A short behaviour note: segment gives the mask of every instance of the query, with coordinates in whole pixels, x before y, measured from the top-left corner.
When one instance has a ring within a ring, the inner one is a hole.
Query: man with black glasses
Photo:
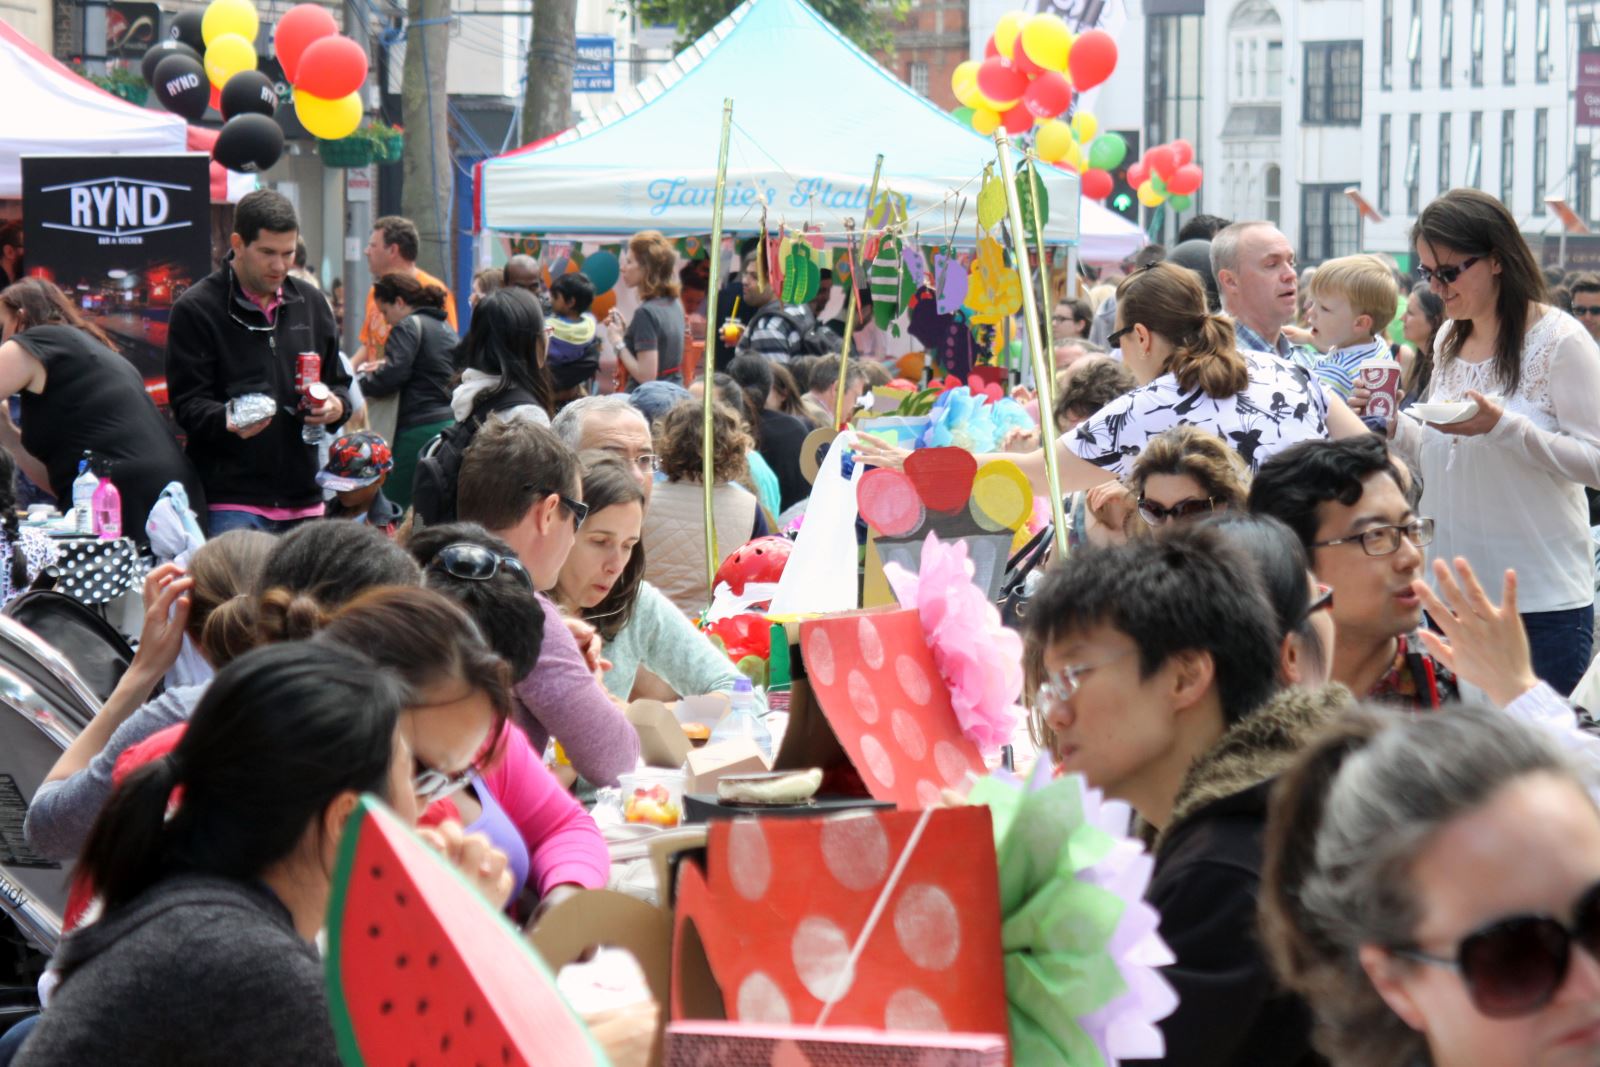
[[[1356,694],[1417,709],[1430,709],[1459,698],[1455,676],[1427,651],[1415,634],[1423,620],[1423,605],[1412,584],[1424,576],[1424,549],[1433,539],[1433,520],[1414,515],[1407,480],[1377,435],[1362,435],[1330,441],[1311,441],[1292,446],[1263,464],[1252,483],[1249,510],[1282,519],[1306,545],[1317,578],[1333,590],[1334,643],[1331,676]]]
[[[1575,276],[1569,286],[1572,297],[1571,313],[1587,330],[1592,337],[1600,342],[1600,274],[1585,272]]]

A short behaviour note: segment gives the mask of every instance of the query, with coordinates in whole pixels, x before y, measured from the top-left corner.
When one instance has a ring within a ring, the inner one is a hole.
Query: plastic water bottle
[[[713,744],[746,736],[755,742],[769,762],[773,758],[771,733],[762,718],[757,714],[753,685],[747,677],[740,677],[736,681],[732,694],[731,709],[717,724],[707,744]]]
[[[94,529],[101,540],[116,540],[122,536],[121,493],[112,481],[108,470],[105,477],[101,478],[91,498],[94,521]]]
[[[91,471],[92,455],[86,451],[80,461],[79,472],[72,485],[72,501],[74,526],[78,533],[89,534],[94,533],[94,521],[93,498],[101,480]]]

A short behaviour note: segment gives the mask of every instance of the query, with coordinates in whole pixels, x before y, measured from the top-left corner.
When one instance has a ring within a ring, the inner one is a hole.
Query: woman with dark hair
[[[392,433],[386,432],[394,464],[386,484],[388,498],[403,510],[409,507],[417,457],[424,444],[454,421],[450,394],[455,376],[453,353],[459,339],[445,316],[446,291],[442,287],[422,285],[412,274],[388,273],[374,282],[372,291],[377,309],[392,328],[382,349],[382,360],[356,368],[362,394],[371,401],[399,395]]]
[[[1446,318],[1443,300],[1425,284],[1419,284],[1411,291],[1402,320],[1405,343],[1397,346],[1397,357],[1403,367],[1402,387],[1404,394],[1402,409],[1427,399],[1434,367],[1435,339]]]
[[[608,335],[620,364],[630,381],[629,392],[644,382],[663,380],[683,384],[681,363],[687,324],[679,297],[680,285],[675,272],[677,256],[674,247],[659,231],[647,230],[635,234],[629,241],[620,265],[622,283],[634,288],[642,302],[627,321],[615,307],[606,320]]]
[[[10,453],[0,447],[0,605],[6,604],[27,591],[40,572],[57,561],[57,549],[51,538],[40,530],[20,527],[16,484],[17,466]]]
[[[1593,775],[1576,770],[1543,733],[1492,710],[1464,707],[1431,716],[1370,709],[1344,717],[1300,755],[1274,791],[1266,833],[1261,898],[1265,942],[1281,980],[1312,1005],[1317,1049],[1337,1067],[1474,1067],[1491,1064],[1600,1063],[1600,817],[1595,807]]]
[[[769,409],[794,417],[804,424],[808,433],[816,427],[808,418],[804,402],[804,393],[790,365],[769,363],[772,380],[771,394],[767,402]]]
[[[1328,685],[1334,638],[1334,624],[1331,612],[1333,591],[1318,581],[1300,539],[1285,523],[1273,517],[1248,513],[1241,507],[1208,520],[1228,541],[1238,546],[1257,566],[1274,613],[1280,645],[1279,680],[1282,686],[1315,690]]]
[[[397,725],[405,692],[400,682],[347,648],[298,643],[251,652],[220,672],[174,751],[136,772],[116,790],[91,832],[78,867],[98,888],[106,905],[101,919],[66,938],[54,959],[62,980],[15,1061],[18,1067],[100,1063],[178,1067],[215,1063],[339,1065],[315,938],[325,919],[331,869],[347,818],[364,792],[382,796],[405,817],[413,815],[409,757]],[[176,789],[182,798],[168,813]]]
[[[787,368],[758,356],[743,355],[737,357],[729,364],[728,373],[744,390],[757,427],[757,449],[776,478],[778,493],[776,507],[768,504],[768,509],[775,516],[809,497],[811,487],[801,470],[800,457],[804,440],[812,428],[811,424],[785,412],[783,389],[795,390]],[[779,387],[780,373],[789,385]],[[803,410],[800,400],[796,397],[795,406]]]
[[[641,542],[644,495],[625,467],[605,453],[585,453],[583,493],[590,512],[562,569],[553,596],[564,611],[592,623],[604,641],[602,656],[612,664],[602,680],[607,690],[620,700],[629,699],[640,667],[650,671],[681,696],[731,691],[740,675],[730,662],[657,587],[645,580],[645,549]]]
[[[1600,352],[1581,323],[1545,303],[1545,281],[1514,217],[1498,199],[1473,189],[1454,189],[1425,207],[1411,231],[1421,274],[1443,301],[1447,320],[1438,331],[1429,399],[1432,403],[1467,402],[1472,414],[1446,425],[1424,423],[1408,411],[1393,424],[1395,448],[1422,472],[1423,496],[1419,513],[1433,517],[1437,533],[1428,555],[1441,561],[1463,556],[1479,574],[1498,575],[1515,568],[1521,587],[1521,607],[1538,675],[1563,694],[1570,693],[1589,664],[1593,643],[1595,566],[1584,486],[1600,488]]]
[[[204,520],[207,513],[201,481],[180,449],[168,423],[152,403],[137,369],[113,349],[106,333],[85,318],[53,283],[30,277],[0,292],[0,398],[20,394],[22,427],[19,431],[0,406],[0,443],[31,480],[51,491],[64,511],[70,506],[72,485],[85,454],[91,452],[122,494],[122,535],[146,544],[145,521],[164,488],[175,480],[185,485],[193,511]]]
[[[525,418],[548,427],[553,410],[553,390],[546,366],[547,340],[543,312],[536,297],[522,288],[506,287],[486,295],[474,309],[468,331],[454,351],[455,365],[461,376],[449,404],[456,421],[464,423],[495,413],[502,418]]]

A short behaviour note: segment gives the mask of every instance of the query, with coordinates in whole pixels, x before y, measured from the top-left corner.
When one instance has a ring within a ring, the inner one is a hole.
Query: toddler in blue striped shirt
[[[1377,256],[1362,254],[1330,260],[1318,267],[1310,282],[1307,316],[1314,346],[1324,353],[1314,369],[1317,379],[1346,402],[1350,401],[1358,366],[1373,357],[1389,355],[1389,347],[1380,333],[1395,317],[1400,292],[1392,268]]]

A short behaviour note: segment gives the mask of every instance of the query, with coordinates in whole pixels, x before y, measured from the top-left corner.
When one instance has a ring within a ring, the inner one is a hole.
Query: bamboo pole
[[[844,422],[844,400],[846,392],[846,372],[852,340],[859,312],[859,294],[865,269],[859,257],[852,259],[851,270],[851,288],[849,296],[844,335],[839,360],[839,370],[836,393],[835,430]],[[863,217],[862,240],[870,223],[870,218],[877,195],[885,156],[877,154],[867,204]]]
[[[998,152],[1000,174],[1007,205],[1009,225],[1016,253],[1016,264],[1020,277],[1025,329],[1036,379],[1043,381],[1051,369],[1050,360],[1042,346],[1031,270],[1028,260],[1021,209],[1016,189],[1010,139],[1002,128],[994,133],[994,141]],[[1067,554],[1067,533],[1057,458],[1057,447],[1050,414],[1041,406],[1041,441],[1044,451],[1047,483],[1056,538],[1057,560],[1065,559]]]
[[[717,306],[721,277],[723,215],[733,108],[733,98],[725,98],[723,110],[712,217],[706,314],[706,348],[701,360],[701,372],[703,384],[703,417],[702,462],[708,606],[714,591],[715,576],[719,559],[714,513],[715,470],[714,465],[714,372],[715,339],[721,327],[717,315]],[[757,252],[764,257],[765,247]]]

